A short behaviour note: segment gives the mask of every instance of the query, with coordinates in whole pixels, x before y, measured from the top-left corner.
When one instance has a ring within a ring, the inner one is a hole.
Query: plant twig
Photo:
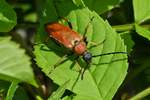
[[[140,100],[145,97],[149,95],[150,95],[150,87],[148,87],[148,88],[139,93],[128,100]]]
[[[134,30],[134,23],[132,23],[130,24],[119,25],[111,26],[117,31],[125,31]],[[144,24],[146,25],[139,25],[145,28],[150,29],[150,25],[148,24]]]

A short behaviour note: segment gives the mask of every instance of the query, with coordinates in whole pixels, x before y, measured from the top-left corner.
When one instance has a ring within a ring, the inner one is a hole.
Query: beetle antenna
[[[97,55],[93,55],[92,57],[96,57],[101,56],[113,54],[129,54],[126,52],[113,52],[109,53],[106,53]]]

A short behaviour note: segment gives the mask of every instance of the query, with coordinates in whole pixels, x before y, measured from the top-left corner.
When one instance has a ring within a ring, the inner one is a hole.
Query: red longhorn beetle
[[[64,25],[57,22],[51,23],[49,23],[45,24],[45,29],[46,31],[49,35],[49,37],[53,38],[55,41],[61,44],[65,47],[69,49],[75,53],[75,54],[79,56],[83,56],[84,61],[89,65],[92,59],[92,57],[95,57],[99,56],[112,54],[119,53],[127,54],[127,52],[115,52],[103,54],[98,55],[94,55],[92,56],[92,54],[88,51],[86,46],[87,42],[85,37],[85,33],[86,35],[88,24],[87,26],[84,35],[83,33],[83,37],[78,33],[72,30],[71,22],[70,24],[67,20],[68,19],[62,18],[69,23],[67,24],[71,27],[65,26]],[[84,70],[81,74],[81,79],[83,76],[83,72],[84,74],[85,68]],[[94,17],[90,20],[92,21]]]

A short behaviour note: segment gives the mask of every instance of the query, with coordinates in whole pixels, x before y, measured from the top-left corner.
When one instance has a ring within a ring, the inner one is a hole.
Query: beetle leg
[[[85,29],[83,36],[83,39],[86,43],[87,41],[86,36],[90,23],[93,21],[94,17],[95,16],[93,16],[88,23]]]
[[[47,43],[46,40],[45,42],[39,43],[32,43],[32,45],[38,45],[42,44]]]
[[[89,69],[90,65],[90,64],[91,63],[87,62],[84,68],[82,68],[84,69],[80,71],[82,71],[81,74],[81,80],[83,80],[83,77],[85,76],[83,76],[86,70]]]
[[[83,38],[83,40],[87,46],[88,43],[87,38],[85,35]]]
[[[57,16],[58,14],[58,19],[62,19],[66,21],[71,29],[72,29],[72,25],[70,21],[67,21],[69,20],[59,15],[59,10],[58,10],[56,2],[59,2],[54,0],[53,1],[53,3],[56,10]]]
[[[96,43],[92,41],[88,42],[91,44],[89,48],[87,49],[89,49],[99,46],[97,45],[102,45],[105,41],[104,39],[102,42]]]
[[[50,37],[46,37],[46,40],[45,38],[44,43],[48,43],[48,41]]]
[[[60,58],[62,59],[60,59],[54,64],[52,68],[49,72],[50,75],[52,71],[61,64],[65,62],[67,59],[67,54],[62,57]]]
[[[89,63],[84,63],[87,64],[83,67],[80,67],[80,71],[78,72],[80,72],[81,80],[83,80],[84,75],[85,71],[89,68]],[[79,60],[79,59],[78,57],[77,61],[80,66],[81,66],[81,64]]]
[[[98,45],[100,44],[92,41],[89,42],[90,44],[96,46],[94,45]]]
[[[49,73],[49,74],[56,68],[61,64],[68,60],[70,55],[73,55],[71,54],[67,55],[69,54],[66,54],[63,56],[54,64],[52,69]],[[78,59],[80,57],[78,56],[75,58],[73,59]]]
[[[52,65],[54,66],[54,69],[58,66],[64,62],[68,59],[67,56],[69,55],[65,54],[62,58],[61,56],[61,60],[60,58],[56,63],[57,64]]]
[[[81,80],[83,80],[85,71],[88,69],[89,65],[89,64],[88,62],[84,68],[81,68],[80,73],[81,76]]]
[[[61,58],[62,59],[60,59],[56,62],[57,63],[53,65],[54,67],[54,69],[58,66],[63,63],[70,58],[68,57],[71,56],[73,52],[72,53],[63,55]],[[79,57],[75,58],[76,59]]]
[[[72,29],[73,28],[71,22],[67,19],[61,16],[58,17],[60,18],[67,22],[70,28]]]

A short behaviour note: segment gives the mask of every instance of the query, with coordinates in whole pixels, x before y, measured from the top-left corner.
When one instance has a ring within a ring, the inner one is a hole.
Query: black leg
[[[83,39],[87,45],[87,42],[88,44],[86,36],[90,23],[93,21],[94,17],[95,16],[93,16],[88,23],[85,29],[83,36]]]
[[[62,58],[58,60],[54,66],[54,69],[65,61],[67,60],[67,54],[66,54],[62,57],[60,57]]]
[[[46,37],[45,41],[41,43],[33,43],[33,45],[38,45],[43,44],[46,43],[44,44],[48,43],[48,41],[50,37]]]
[[[85,67],[81,69],[81,80],[83,80],[85,71],[89,68],[89,62],[88,64],[87,62]]]
[[[86,64],[85,67],[81,67],[80,72],[81,80],[83,80],[85,71],[89,68],[89,63],[84,63]],[[77,59],[78,64],[81,66],[79,59]]]
[[[67,19],[63,17],[59,16],[59,18],[65,20],[68,24],[71,29],[73,28],[71,22]]]
[[[68,58],[69,60],[71,56],[72,58],[73,52],[69,53],[71,54],[66,54],[61,57],[53,66],[53,69],[51,70],[53,70],[61,64],[68,60]],[[79,57],[78,55],[77,57],[72,60],[75,60],[79,58]],[[51,71],[50,70],[50,72],[51,72]]]
[[[57,67],[68,59],[67,56],[69,55],[65,54],[62,58],[61,56],[61,59],[60,59],[54,64],[52,69],[49,73],[49,74]]]
[[[102,45],[105,41],[104,39],[102,42],[97,43],[90,41],[89,43],[91,44],[89,48],[87,49],[91,49],[98,46],[98,45]]]

